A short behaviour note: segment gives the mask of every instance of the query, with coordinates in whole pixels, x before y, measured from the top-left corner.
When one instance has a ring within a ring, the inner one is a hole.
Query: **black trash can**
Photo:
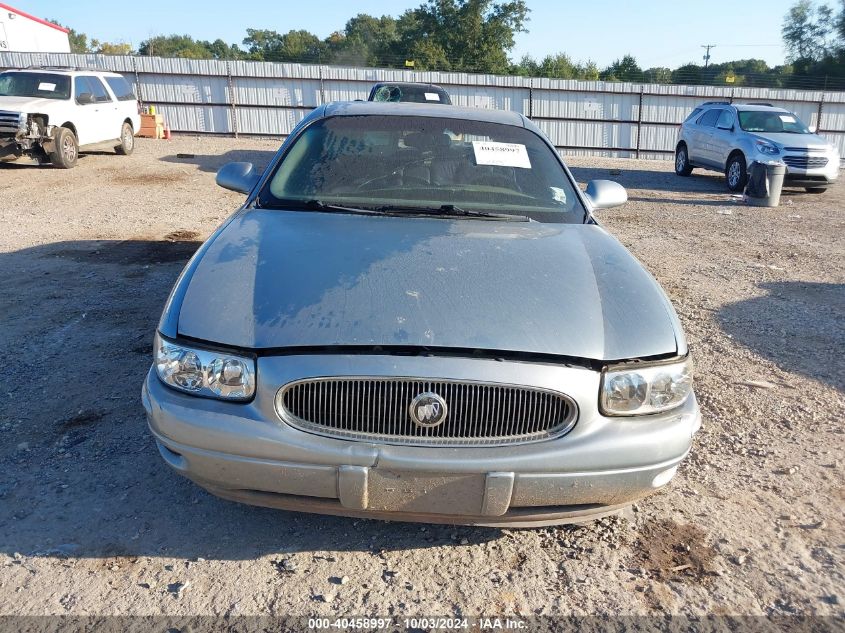
[[[748,172],[748,180],[745,190],[745,202],[751,206],[778,207],[787,165],[775,161],[769,162],[754,161],[750,166]]]

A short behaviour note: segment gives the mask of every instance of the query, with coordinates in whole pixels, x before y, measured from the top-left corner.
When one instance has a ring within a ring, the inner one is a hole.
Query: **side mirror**
[[[733,125],[732,124],[730,125],[718,125],[717,127],[718,129],[727,130],[731,130],[733,129]]]
[[[628,197],[625,188],[617,182],[606,180],[591,180],[587,185],[585,193],[592,205],[593,209],[604,209],[619,206],[627,202]]]
[[[248,162],[231,162],[220,168],[216,175],[216,183],[223,188],[245,194],[249,193],[257,183],[260,177],[253,164]]]
[[[810,133],[814,134],[817,132],[817,128],[815,125],[811,125],[807,127]]]
[[[94,103],[94,101],[92,93],[86,93],[80,93],[77,97],[77,102],[81,105],[85,105]]]

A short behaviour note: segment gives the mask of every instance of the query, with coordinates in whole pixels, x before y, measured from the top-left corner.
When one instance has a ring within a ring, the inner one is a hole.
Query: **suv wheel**
[[[693,167],[690,165],[688,157],[688,151],[685,144],[681,144],[676,148],[675,165],[675,174],[686,177],[692,173]]]
[[[121,129],[120,144],[115,147],[116,154],[127,155],[133,154],[134,146],[134,132],[132,127],[129,123],[124,122]]]
[[[54,149],[49,155],[50,162],[56,167],[64,169],[69,169],[76,165],[78,158],[78,142],[72,130],[64,127],[59,127],[54,134]]]
[[[729,158],[726,166],[725,173],[728,187],[730,191],[737,192],[743,191],[747,182],[747,171],[744,157],[740,154],[735,154]]]

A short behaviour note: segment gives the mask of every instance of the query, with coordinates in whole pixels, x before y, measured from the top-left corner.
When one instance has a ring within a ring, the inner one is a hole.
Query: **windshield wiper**
[[[385,215],[382,211],[372,208],[345,206],[332,204],[324,202],[318,199],[305,200],[285,199],[281,199],[270,204],[258,205],[256,200],[256,208],[281,209],[302,209],[314,211],[355,214],[372,215]]]
[[[304,208],[311,210],[320,211],[344,213],[351,213],[369,215],[383,215],[383,210],[375,208],[355,207],[339,205],[324,202],[318,199],[312,199],[303,203]]]
[[[469,209],[464,209],[451,204],[446,204],[436,208],[432,207],[400,206],[401,205],[389,205],[377,207],[378,211],[387,213],[400,211],[407,214],[416,215],[457,216],[461,217],[482,218],[507,221],[526,222],[531,220],[526,216],[491,212]]]

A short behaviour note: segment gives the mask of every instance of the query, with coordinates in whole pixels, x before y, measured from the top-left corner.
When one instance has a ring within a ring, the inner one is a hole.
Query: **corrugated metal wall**
[[[330,101],[365,99],[373,82],[385,80],[424,81],[440,84],[450,92],[455,105],[512,110],[525,114],[534,120],[565,153],[656,158],[671,158],[678,126],[697,103],[706,100],[764,101],[790,109],[839,147],[845,156],[845,93],[755,88],[665,85],[576,81],[445,72],[425,72],[309,65],[285,63],[177,59],[148,57],[0,52],[0,68],[55,65],[90,67],[120,72],[135,83],[138,95],[144,103],[156,104],[174,132],[284,136],[314,107]]]

